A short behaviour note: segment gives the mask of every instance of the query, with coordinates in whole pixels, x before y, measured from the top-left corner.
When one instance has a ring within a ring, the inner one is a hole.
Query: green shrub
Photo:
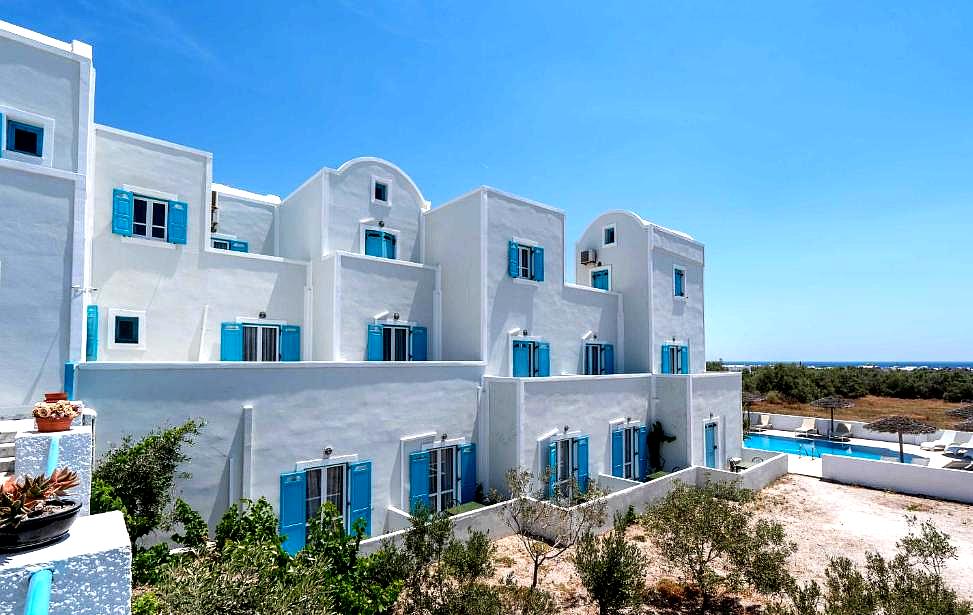
[[[582,584],[599,607],[599,615],[615,615],[625,608],[639,603],[645,590],[644,578],[647,560],[637,545],[628,541],[625,536],[625,518],[620,516],[616,518],[614,528],[602,537],[596,537],[589,531],[578,544],[573,560]]]
[[[151,592],[146,592],[133,599],[131,611],[132,615],[157,615],[160,611],[161,606],[157,597]]]

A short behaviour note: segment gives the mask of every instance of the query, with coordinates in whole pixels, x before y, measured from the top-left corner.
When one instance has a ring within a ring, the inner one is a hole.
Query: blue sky
[[[672,3],[654,2],[542,3],[296,2],[281,3],[0,0],[1,18],[64,40],[81,39],[94,45],[97,80],[96,121],[212,151],[215,180],[261,192],[288,193],[321,166],[335,166],[356,155],[381,155],[405,169],[435,205],[480,184],[492,185],[568,210],[568,246],[600,210],[626,207],[657,223],[687,231],[706,244],[707,355],[711,358],[781,360],[973,360],[973,6],[967,3],[823,2]]]

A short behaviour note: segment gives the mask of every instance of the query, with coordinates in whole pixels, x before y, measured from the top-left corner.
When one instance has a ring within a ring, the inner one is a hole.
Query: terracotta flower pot
[[[53,392],[49,393],[44,393],[45,398],[44,401],[47,402],[54,402],[68,399],[67,392]]]
[[[51,432],[60,432],[70,430],[72,421],[71,417],[56,418],[46,417],[48,418],[35,417],[35,422],[37,427],[37,431],[46,433]]]

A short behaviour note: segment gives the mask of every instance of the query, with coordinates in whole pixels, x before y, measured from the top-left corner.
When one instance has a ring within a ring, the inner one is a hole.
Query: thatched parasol
[[[973,419],[973,402],[959,407],[947,410],[946,415],[963,419]]]
[[[841,409],[854,407],[854,402],[844,398],[836,396],[830,396],[813,401],[810,405],[820,408],[830,409],[830,419],[829,438],[834,430],[834,413],[835,409]]]
[[[904,457],[903,434],[924,434],[933,433],[937,431],[935,427],[919,421],[911,417],[895,415],[881,418],[865,425],[865,429],[878,432],[887,433],[897,433],[898,435],[900,454],[900,462],[904,463]]]

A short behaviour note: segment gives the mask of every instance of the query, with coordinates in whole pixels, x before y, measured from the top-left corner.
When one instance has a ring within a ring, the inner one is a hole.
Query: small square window
[[[118,344],[139,344],[139,318],[128,316],[115,316],[115,337],[114,342]]]
[[[373,200],[379,202],[388,203],[388,184],[378,181],[374,182],[373,196]]]
[[[41,157],[43,148],[43,128],[26,124],[12,120],[8,120],[7,125],[7,136],[6,149],[12,151],[33,156]]]
[[[213,246],[216,249],[226,250],[230,250],[230,242],[229,240],[213,238],[212,240]]]
[[[603,234],[603,245],[607,246],[615,244],[615,225],[604,227]]]

